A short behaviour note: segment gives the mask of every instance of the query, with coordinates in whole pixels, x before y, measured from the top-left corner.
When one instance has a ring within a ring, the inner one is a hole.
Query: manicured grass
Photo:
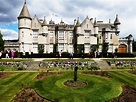
[[[118,81],[124,85],[128,85],[132,87],[136,88],[136,75],[130,73],[126,71],[112,71],[114,72],[110,72],[110,74],[114,79]]]
[[[46,99],[57,100],[55,99],[59,100],[59,102],[94,102],[103,102],[111,99],[120,95],[122,91],[121,89],[120,82],[119,84],[116,80],[112,80],[108,78],[104,78],[99,76],[91,75],[87,75],[78,73],[79,79],[87,82],[88,84],[88,85],[82,88],[72,88],[68,87],[63,84],[66,80],[73,79],[73,73],[68,72],[62,75],[54,76],[38,81],[35,82],[34,86],[39,94],[42,96],[48,98]]]
[[[29,82],[30,84],[33,80],[33,78],[39,73],[33,73],[23,72],[19,73],[20,72],[16,73],[15,73],[8,77],[4,79],[1,79],[0,82],[0,90],[1,88],[0,95],[0,102],[10,102],[15,96],[15,95],[21,91],[23,87],[29,85]]]
[[[39,73],[37,72],[21,72],[13,73],[9,76],[7,78],[1,79],[0,80],[0,102],[10,102],[15,96],[15,95],[21,91],[23,87],[32,87],[36,90],[38,94],[47,99],[49,99],[53,101],[55,100],[61,102],[104,102],[116,97],[120,95],[122,91],[122,90],[121,86],[126,85],[128,85],[134,88],[136,88],[136,78],[135,80],[136,75],[128,73],[127,71],[110,71],[109,73],[112,77],[113,78],[108,78],[94,75],[84,74],[78,72],[78,80],[84,81],[88,83],[88,85],[84,87],[80,88],[74,88],[68,87],[63,84],[65,81],[73,79],[73,72],[65,72],[61,74],[59,74],[55,76],[46,77],[46,78],[39,80],[34,80],[35,76]]]

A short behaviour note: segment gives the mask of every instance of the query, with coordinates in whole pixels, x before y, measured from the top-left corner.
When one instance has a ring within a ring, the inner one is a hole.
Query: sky
[[[130,33],[136,40],[136,0],[26,0],[26,3],[30,14],[32,19],[35,15],[40,19],[44,19],[44,15],[46,18],[47,22],[48,22],[52,19],[56,24],[60,22],[62,19],[65,23],[70,24],[74,24],[74,19],[76,19],[79,17],[81,23],[87,16],[90,18],[97,19],[97,21],[109,22],[109,19],[111,19],[111,23],[113,23],[117,13],[118,15],[120,23],[121,21],[120,30],[120,34],[119,36],[120,38],[128,36]],[[19,15],[21,11],[24,4],[25,0],[0,0],[0,5],[1,3],[0,10],[0,30],[3,35],[3,39],[6,40],[18,39],[18,22],[17,18]]]

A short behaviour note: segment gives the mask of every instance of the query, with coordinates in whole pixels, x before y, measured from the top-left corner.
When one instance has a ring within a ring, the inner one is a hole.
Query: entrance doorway
[[[124,44],[120,44],[119,47],[118,52],[121,53],[127,53],[127,46]]]

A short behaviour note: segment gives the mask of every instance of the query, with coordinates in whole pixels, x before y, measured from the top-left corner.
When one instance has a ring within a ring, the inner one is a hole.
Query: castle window
[[[69,35],[71,39],[73,36],[73,31],[68,32],[71,34]]]
[[[53,45],[50,45],[50,50],[49,48],[50,52],[53,52]]]
[[[88,25],[87,23],[87,27],[88,29]]]
[[[108,39],[108,35],[107,33],[105,38]]]
[[[85,35],[84,36],[85,38],[89,38],[90,34],[90,32],[89,31],[85,31]]]
[[[52,30],[50,33],[50,37],[53,38],[54,34]]]
[[[110,39],[112,39],[112,33],[110,36]]]
[[[69,51],[72,52],[73,52],[73,45],[69,45]]]
[[[36,39],[38,38],[38,32],[37,31],[33,31],[33,38]]]
[[[98,37],[101,39],[101,36]]]
[[[88,44],[83,46],[85,46],[85,53],[89,52],[90,50],[90,45]]]
[[[64,48],[64,44],[60,44],[58,47],[58,50],[61,51],[62,50],[63,52]]]
[[[22,31],[22,37],[24,37],[24,31]]]
[[[59,31],[58,38],[60,39],[64,39],[64,31]]]

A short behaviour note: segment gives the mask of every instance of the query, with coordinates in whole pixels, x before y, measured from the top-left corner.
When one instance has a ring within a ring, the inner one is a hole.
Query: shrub
[[[17,70],[26,70],[26,68],[20,67],[19,66]]]
[[[97,70],[101,69],[97,66],[92,66],[88,67],[88,70]]]

